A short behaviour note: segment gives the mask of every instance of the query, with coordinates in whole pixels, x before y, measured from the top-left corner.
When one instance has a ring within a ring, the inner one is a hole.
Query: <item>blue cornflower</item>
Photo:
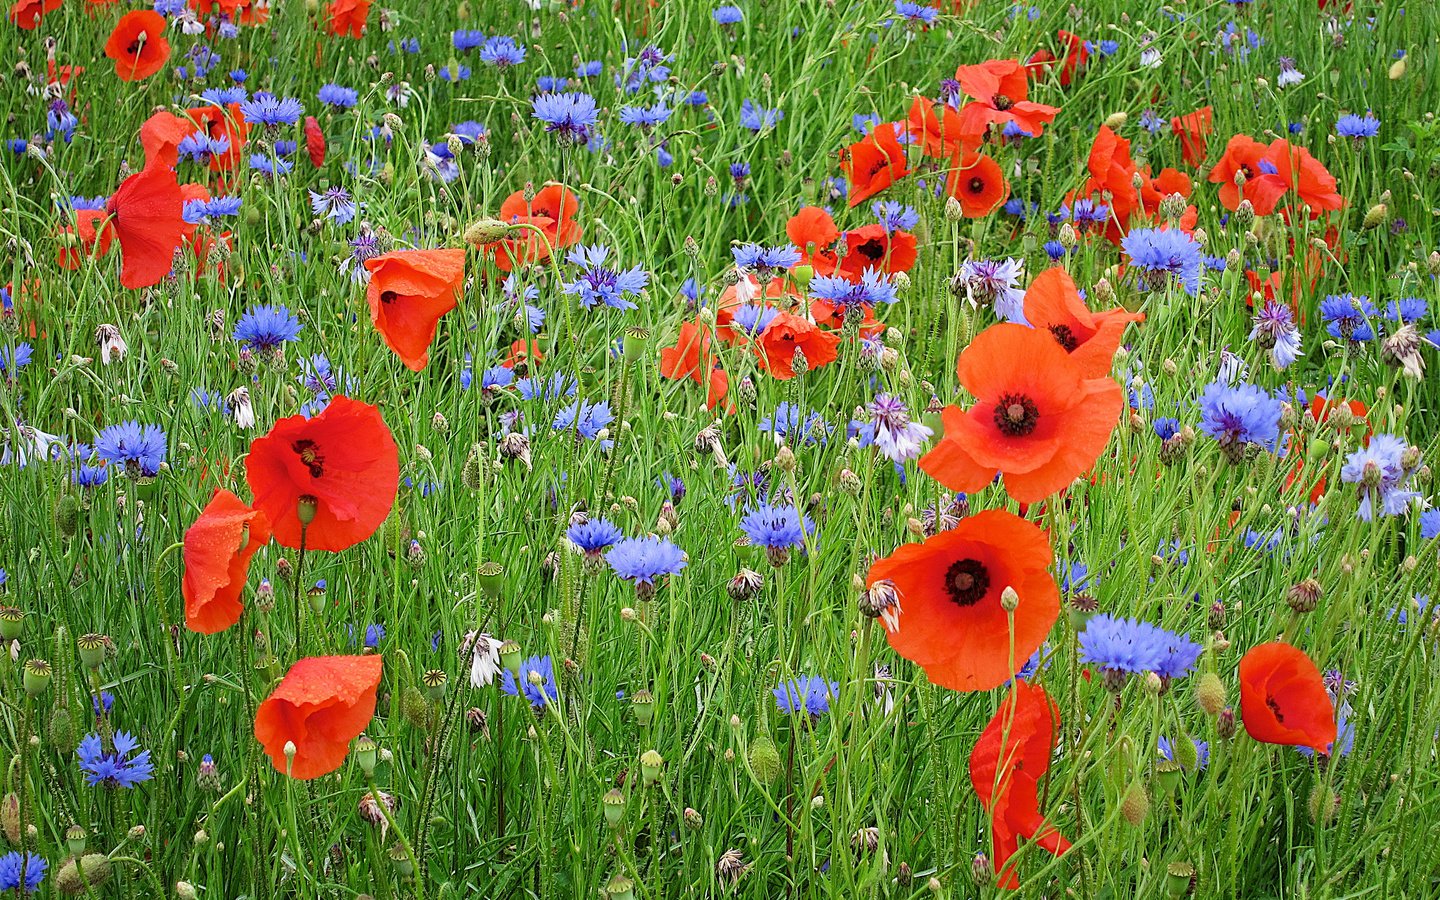
[[[732,255],[737,268],[743,273],[753,273],[760,281],[768,281],[780,272],[798,263],[801,257],[798,251],[788,244],[769,248],[753,243],[732,247]]]
[[[919,221],[919,216],[914,207],[895,201],[880,201],[872,204],[871,210],[887,232],[893,232],[899,230],[909,230],[915,228]]]
[[[113,693],[102,690],[98,696],[92,695],[92,709],[97,718],[107,715],[112,711],[115,700]]]
[[[742,101],[739,121],[741,126],[754,132],[758,132],[775,126],[784,116],[783,110],[775,109],[766,109],[755,104],[749,98]]]
[[[517,696],[522,693],[536,710],[543,710],[548,705],[558,700],[558,688],[555,682],[553,664],[550,655],[527,657],[520,665],[518,688],[516,676],[507,669],[502,674],[501,690],[507,695]]]
[[[13,379],[20,368],[30,363],[33,357],[33,349],[29,343],[21,343],[12,348],[0,344],[0,376]]]
[[[1044,243],[1042,248],[1046,253],[1052,263],[1061,260],[1069,251],[1059,240],[1052,240]]]
[[[590,558],[598,558],[608,549],[623,538],[623,532],[619,527],[605,518],[596,517],[577,524],[572,524],[567,530],[567,538]]]
[[[1358,141],[1377,135],[1380,128],[1380,121],[1371,113],[1362,116],[1351,114],[1344,115],[1336,123],[1336,134],[1341,137],[1348,137]]]
[[[1028,324],[1024,317],[1024,290],[1020,285],[1023,265],[1020,259],[1011,258],[1003,260],[966,259],[952,282],[952,288],[963,293],[973,303],[984,306],[992,306],[1001,319],[1013,323]]]
[[[623,106],[619,112],[619,118],[622,123],[636,126],[645,131],[665,123],[673,111],[662,102],[650,107],[634,106]]]
[[[772,563],[778,565],[784,563],[790,549],[802,545],[806,537],[814,534],[816,524],[807,516],[803,516],[794,506],[786,505],[774,506],[762,503],[749,510],[740,523],[740,528],[753,546],[763,547],[769,555]]]
[[[166,435],[160,427],[152,425],[141,425],[133,420],[106,427],[96,436],[94,448],[97,456],[111,465],[122,466],[130,477],[152,477],[158,474],[167,452]]]
[[[605,555],[605,559],[620,578],[632,582],[643,599],[653,596],[656,579],[679,572],[687,565],[688,559],[684,551],[667,539],[656,537],[627,538],[617,542]]]
[[[278,351],[284,343],[296,341],[302,328],[297,318],[284,305],[261,305],[250,308],[238,321],[232,334],[233,339],[256,351]]]
[[[932,23],[938,18],[939,10],[932,6],[916,3],[911,0],[895,0],[894,7],[896,14],[908,23],[916,25],[928,25]]]
[[[1294,314],[1287,305],[1267,299],[1253,318],[1253,327],[1248,339],[1256,342],[1261,349],[1268,350],[1272,363],[1277,370],[1284,370],[1302,356],[1300,333],[1294,321]]]
[[[487,39],[480,52],[480,59],[487,64],[501,68],[520,64],[526,57],[526,49],[509,36],[496,36]]]
[[[456,51],[465,52],[482,46],[486,40],[484,33],[478,30],[457,30],[452,33],[452,45]]]
[[[774,318],[778,317],[778,311],[768,306],[750,303],[735,308],[732,313],[731,328],[740,330],[749,337],[754,338],[759,336]]]
[[[288,157],[293,155],[298,148],[297,142],[293,140],[278,140],[273,144],[275,155],[282,157]]]
[[[599,75],[603,72],[603,62],[599,60],[587,61],[578,64],[575,70],[575,76],[580,79],[587,79],[595,77]]]
[[[1355,342],[1364,342],[1374,340],[1376,333],[1370,322],[1379,316],[1379,311],[1367,296],[1346,294],[1329,295],[1320,302],[1319,309],[1323,321],[1327,322],[1327,333],[1334,337]]]
[[[516,390],[524,400],[554,400],[562,396],[574,396],[578,390],[575,382],[567,373],[555,372],[548,379],[531,377],[524,378],[515,382]]]
[[[1207,767],[1210,755],[1208,742],[1197,739],[1191,739],[1196,752],[1197,770],[1202,770]],[[1173,742],[1168,738],[1163,736],[1158,739],[1157,749],[1160,755],[1167,761],[1176,762]]]
[[[1386,308],[1385,315],[1387,319],[1405,324],[1416,322],[1426,317],[1428,313],[1428,302],[1422,298],[1411,297],[1389,302]]]
[[[599,245],[590,247],[580,246],[570,252],[566,258],[569,263],[582,267],[583,271],[575,281],[564,284],[562,288],[565,293],[578,296],[583,307],[588,310],[603,305],[622,310],[638,308],[627,296],[637,296],[648,284],[649,276],[639,265],[619,272],[604,266],[610,252],[608,247]]]
[[[273,158],[259,153],[248,156],[248,165],[250,169],[268,177],[289,174],[293,169],[293,162],[283,159]]]
[[[358,94],[356,90],[332,83],[328,83],[320,88],[317,97],[320,102],[332,108],[341,110],[353,107],[358,101]]]
[[[181,139],[177,147],[178,156],[182,159],[207,164],[212,156],[222,156],[229,152],[231,145],[228,137],[222,136],[212,138],[203,132],[197,131]]]
[[[113,739],[113,751],[106,753],[100,735],[89,734],[80,744],[76,751],[80,761],[80,769],[86,776],[87,783],[92,786],[102,785],[112,788],[131,788],[153,777],[153,765],[150,758],[150,751],[145,750],[130,758],[131,753],[139,747],[138,741],[127,732],[116,732]]]
[[[792,444],[808,446],[825,442],[831,428],[818,411],[804,412],[801,407],[788,401],[782,401],[777,406],[773,415],[760,420],[757,427],[761,432],[773,434],[778,442],[782,438],[794,437]]]
[[[1144,621],[1102,614],[1091,617],[1079,637],[1081,660],[1100,666],[1108,672],[1135,674],[1152,671],[1165,678],[1178,678],[1187,673],[1203,648],[1186,638]]]
[[[557,431],[568,431],[574,429],[580,437],[589,440],[596,440],[602,431],[615,419],[607,401],[592,403],[582,400],[564,407],[557,413],[552,423],[553,429]],[[607,439],[602,445],[607,448],[613,443]]]
[[[295,124],[304,112],[303,104],[296,98],[278,98],[270,92],[260,91],[239,105],[247,123],[273,127]]]
[[[839,276],[817,276],[811,282],[810,291],[813,298],[832,304],[843,322],[855,310],[860,315],[881,303],[895,303],[898,298],[895,287],[888,276],[876,268],[868,268],[863,272],[861,281],[856,283]]]
[[[1419,518],[1420,528],[1420,533],[1422,540],[1433,540],[1440,536],[1440,510],[1431,510],[1421,513]]]
[[[869,134],[873,129],[881,123],[882,119],[878,114],[872,113],[857,113],[852,116],[852,125],[855,130],[863,135]]]
[[[1244,382],[1234,386],[1218,381],[1207,386],[1200,397],[1201,415],[1200,430],[1216,439],[1224,453],[1233,461],[1239,460],[1248,444],[1274,445],[1279,435],[1279,421],[1282,411],[1280,401],[1261,388]]]
[[[1190,236],[1179,229],[1134,229],[1122,239],[1122,247],[1130,257],[1132,265],[1139,270],[1139,284],[1142,290],[1152,291],[1165,288],[1172,278],[1180,283],[1191,296],[1198,295],[1202,265],[1200,245]]]
[[[838,696],[838,682],[828,681],[819,676],[802,676],[783,682],[772,691],[779,711],[784,714],[793,714],[806,713],[816,719],[829,711],[831,700]]]
[[[563,91],[568,84],[568,78],[564,76],[555,76],[543,75],[537,77],[536,82],[537,90],[541,93]]]
[[[1181,429],[1178,419],[1170,417],[1162,417],[1154,421],[1152,425],[1153,431],[1160,440],[1167,441],[1179,433]]]
[[[339,225],[347,224],[354,219],[358,211],[358,205],[347,190],[337,185],[327,189],[322,193],[309,191],[312,212],[318,216],[324,216]]]
[[[545,131],[556,134],[564,143],[585,144],[598,117],[598,112],[594,98],[587,94],[575,92],[539,94],[532,99],[532,116],[545,123]]]
[[[731,5],[726,5],[715,8],[712,13],[712,17],[717,24],[724,25],[733,25],[742,22],[744,18],[743,12],[739,7]]]
[[[0,894],[18,893],[22,890],[28,894],[38,890],[46,872],[48,864],[44,859],[36,855],[11,851],[0,858]]]
[[[693,107],[702,107],[709,104],[709,100],[708,93],[702,90],[696,90],[691,92],[683,99],[686,104]]]
[[[1419,463],[1418,453],[1412,461],[1406,459],[1409,448],[1404,440],[1391,434],[1376,434],[1371,437],[1368,446],[1355,451],[1348,456],[1341,472],[1341,482],[1356,484],[1359,497],[1358,518],[1364,521],[1371,521],[1375,514],[1377,501],[1381,516],[1392,516],[1402,514],[1412,501],[1420,496],[1418,492],[1406,489],[1411,475]]]
[[[187,8],[187,4],[186,0],[154,0],[152,7],[155,12],[163,16],[172,17],[183,13]]]
[[[218,106],[226,106],[233,103],[238,104],[246,101],[248,94],[244,88],[237,85],[225,87],[209,88],[202,92],[200,96],[209,103]]]

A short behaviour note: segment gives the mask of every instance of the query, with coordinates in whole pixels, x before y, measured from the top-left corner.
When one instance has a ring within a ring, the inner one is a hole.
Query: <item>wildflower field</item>
[[[1075,897],[1376,898],[1440,896],[1440,516],[1431,466],[1440,455],[1440,11],[1428,3],[1261,0],[1014,5],[990,0],[763,0],[718,6],[693,0],[381,2],[347,0],[16,0],[6,8],[0,91],[0,827],[0,897],[269,898]]]

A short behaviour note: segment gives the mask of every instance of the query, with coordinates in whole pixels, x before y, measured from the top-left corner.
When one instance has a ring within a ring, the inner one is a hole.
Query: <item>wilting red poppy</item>
[[[331,773],[343,764],[351,742],[363,732],[374,715],[377,690],[382,676],[382,655],[310,657],[296,661],[270,696],[258,706],[253,733],[277,770],[304,781]],[[285,755],[286,743],[294,744],[293,763]]]
[[[959,118],[961,133],[969,138],[983,136],[991,125],[1003,125],[1010,122],[1033,136],[1040,136],[1046,123],[1054,120],[1059,108],[1028,101],[1028,85],[1024,67],[1016,60],[991,60],[983,63],[958,67],[955,76],[964,94],[975,99],[961,108]]]
[[[985,487],[1001,471],[1007,493],[1020,503],[1035,503],[1061,490],[1091,467],[1104,448],[1125,404],[1121,386],[1108,377],[1087,377],[1085,368],[1048,333],[1017,324],[999,323],[978,334],[958,358],[957,371],[959,381],[977,400],[968,411],[951,405],[943,410],[944,437],[919,462],[921,468],[949,489],[970,493]]]
[[[323,131],[317,119],[313,116],[307,116],[304,121],[303,130],[307,153],[314,167],[319,168],[323,165],[326,156],[327,146]]]
[[[552,251],[575,245],[581,238],[581,226],[573,220],[578,210],[578,197],[565,186],[552,184],[544,187],[527,203],[523,192],[512,193],[500,206],[499,219],[510,224],[527,224],[537,227],[544,235],[543,239],[530,228],[519,230],[514,236],[483,246],[485,250],[493,252],[496,267],[508,273],[516,266],[547,261]]]
[[[1213,107],[1206,106],[1185,115],[1172,118],[1171,123],[1172,133],[1180,137],[1183,160],[1190,166],[1199,166],[1207,157],[1207,139],[1213,128]]]
[[[786,312],[779,312],[760,335],[757,351],[763,368],[778,380],[787,380],[795,376],[793,365],[795,351],[803,352],[809,370],[818,369],[835,361],[840,337],[835,334],[824,331],[806,319]]]
[[[414,371],[421,371],[428,364],[428,348],[434,337],[440,318],[457,306],[458,296],[463,287],[465,251],[460,249],[394,251],[365,261],[364,266],[371,274],[366,296],[374,326],[406,366]]]
[[[61,4],[61,0],[16,0],[10,8],[8,15],[9,20],[18,27],[24,30],[36,30],[45,15],[58,9]]]
[[[1208,181],[1221,185],[1218,192],[1220,201],[1228,210],[1235,211],[1242,199],[1249,200],[1257,215],[1271,215],[1289,186],[1273,164],[1265,160],[1268,148],[1246,135],[1240,134],[1230,139],[1221,158],[1209,172]],[[1243,188],[1235,183],[1236,173],[1244,174]]]
[[[678,380],[688,379],[707,388],[706,408],[712,409],[723,400],[728,390],[728,375],[714,365],[716,360],[712,345],[713,339],[702,324],[697,321],[682,323],[675,347],[661,348],[659,370],[662,377]]]
[[[1021,837],[1056,855],[1064,854],[1072,845],[1039,811],[1039,779],[1047,772],[1055,746],[1055,730],[1059,723],[1059,709],[1041,686],[1018,680],[982,733],[970,755],[969,766],[972,787],[992,820],[993,864],[1001,888],[1013,890],[1020,886],[1017,871],[1007,863],[1018,851]]]
[[[1293,190],[1302,203],[1311,207],[1311,218],[1317,218],[1324,211],[1339,210],[1345,202],[1337,190],[1337,181],[1329,171],[1303,147],[1292,145],[1284,139],[1277,139],[1270,144],[1263,159],[1269,168],[1273,168],[1289,189]]]
[[[249,507],[234,494],[226,490],[218,490],[185,533],[183,545],[184,575],[182,583],[186,625],[193,631],[204,634],[214,634],[239,622],[243,607],[240,598],[252,556],[270,540],[269,522],[263,512]]]
[[[906,122],[908,135],[912,141],[920,143],[924,155],[939,159],[949,159],[966,150],[978,150],[980,143],[980,135],[965,135],[959,112],[947,103],[940,103],[924,97],[916,97],[912,103]]]
[[[902,230],[888,231],[881,224],[869,224],[845,233],[846,253],[834,273],[853,282],[860,282],[866,269],[876,269],[885,273],[907,272],[914,266],[917,256],[917,241],[913,234]]]
[[[1085,378],[1098,378],[1108,374],[1125,329],[1130,322],[1144,322],[1144,313],[1131,313],[1122,307],[1100,312],[1090,312],[1080,295],[1071,276],[1063,267],[1053,267],[1038,275],[1024,293],[1024,317],[1036,330],[1049,333],[1077,365]]]
[[[276,541],[286,547],[299,548],[302,537],[302,514],[313,513],[313,519],[303,531],[306,548],[333,552],[343,550],[371,537],[389,514],[398,490],[399,470],[398,449],[377,408],[343,396],[335,396],[322,412],[309,419],[297,415],[278,420],[267,435],[253,440],[246,462],[246,476],[254,498],[254,506],[267,514]]]
[[[327,29],[330,34],[338,36],[348,36],[358,39],[363,36],[372,0],[332,0],[328,7],[327,20]]]
[[[170,45],[165,35],[166,19],[152,10],[138,10],[127,13],[120,18],[105,45],[105,55],[114,62],[117,77],[125,81],[142,80],[155,74],[163,68],[170,56]]]
[[[787,236],[802,256],[801,265],[810,265],[818,275],[831,275],[836,266],[836,255],[830,246],[838,239],[840,232],[829,213],[822,207],[806,206],[788,220],[786,230]]]
[[[58,262],[61,268],[69,270],[78,269],[83,258],[90,256],[100,257],[108,253],[114,235],[109,229],[101,227],[106,215],[102,210],[76,210],[76,225],[62,229],[63,239],[58,254]]]
[[[868,134],[841,152],[841,167],[849,183],[849,206],[853,207],[886,188],[910,172],[904,149],[899,143],[892,123],[879,123]]]
[[[1320,671],[1304,652],[1286,643],[1274,642],[1255,646],[1240,660],[1239,669],[1242,720],[1246,730],[1255,740],[1266,743],[1309,747],[1319,753],[1328,754],[1337,736],[1337,723],[1333,702],[1324,685]]]
[[[153,165],[125,179],[107,203],[105,228],[114,232],[120,243],[122,256],[121,285],[131,290],[152,286],[160,282],[171,270],[174,252],[184,237],[183,198],[173,170],[157,165]]]
[[[965,218],[979,218],[988,215],[1005,202],[1008,196],[1009,186],[998,163],[988,156],[976,153],[970,153],[962,156],[955,161],[947,180],[947,191],[959,201]]]
[[[898,593],[899,610],[895,628],[886,632],[894,651],[920,666],[934,684],[960,691],[984,691],[1002,684],[1043,644],[1059,614],[1059,591],[1048,569],[1053,556],[1044,530],[1007,510],[991,509],[963,518],[957,526],[918,543],[901,545],[890,556],[873,564],[866,577],[867,588],[888,580]],[[1002,606],[1001,595],[1008,586],[1020,597],[1014,612],[1014,669],[1010,659],[1011,617]]]
[[[195,125],[196,129],[202,132],[213,141],[225,140],[227,146],[224,152],[213,154],[210,159],[211,171],[224,171],[236,167],[243,158],[243,150],[248,139],[249,128],[239,104],[232,103],[223,107],[211,105],[187,110],[185,114]]]

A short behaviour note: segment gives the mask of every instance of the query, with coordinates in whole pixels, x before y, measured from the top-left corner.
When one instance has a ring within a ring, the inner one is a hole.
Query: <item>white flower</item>
[[[109,324],[102,324],[97,329],[95,337],[100,349],[100,356],[102,364],[107,366],[124,358],[128,350],[128,346],[116,326]]]
[[[465,643],[470,646],[471,658],[470,680],[473,686],[479,688],[491,685],[501,669],[499,651],[502,643],[489,635],[482,633],[471,632],[466,636]]]
[[[243,430],[255,428],[256,420],[248,389],[242,386],[231,393],[226,399],[226,404],[233,413],[237,427]]]

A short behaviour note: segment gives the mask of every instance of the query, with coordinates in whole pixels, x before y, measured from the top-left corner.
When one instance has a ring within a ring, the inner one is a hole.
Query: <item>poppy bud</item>
[[[57,501],[54,512],[57,529],[63,538],[69,539],[74,537],[78,530],[80,514],[80,504],[78,498],[68,493],[62,495]]]
[[[611,829],[618,828],[625,814],[626,800],[624,795],[619,789],[613,788],[602,795],[602,810],[604,821]]]
[[[1131,784],[1122,798],[1121,807],[1121,814],[1129,824],[1136,827],[1140,826],[1148,815],[1150,808],[1150,798],[1144,785],[1137,781]]]
[[[957,223],[964,220],[964,209],[957,197],[951,196],[946,201],[944,212],[944,217],[948,222]]]
[[[1104,126],[1114,130],[1118,130],[1124,126],[1128,120],[1128,114],[1122,111],[1110,114],[1103,122]]]
[[[751,742],[748,753],[748,759],[752,770],[759,781],[766,784],[771,783],[781,772],[781,762],[779,754],[772,740],[766,735],[762,734]]]
[[[176,894],[177,900],[198,900],[198,894],[195,887],[190,883],[186,881],[178,881],[176,884]]]
[[[1369,230],[1378,227],[1386,222],[1388,218],[1388,209],[1385,203],[1376,203],[1367,211],[1362,222],[1362,229]]]
[[[1406,74],[1408,64],[1406,56],[1402,56],[1391,64],[1388,70],[1388,76],[1390,80],[1398,80]]]
[[[1000,604],[1003,610],[1007,612],[1013,612],[1018,608],[1020,600],[1019,596],[1012,586],[1007,586],[1001,591]]]
[[[75,745],[75,732],[70,711],[64,705],[55,709],[51,716],[49,724],[49,736],[52,743],[58,747],[66,747]]]
[[[111,861],[103,854],[95,853],[72,859],[61,868],[55,878],[55,883],[61,892],[68,895],[77,896],[87,893],[92,889],[97,889],[108,883],[112,875]]]
[[[1308,803],[1310,815],[1317,826],[1324,826],[1330,824],[1339,810],[1341,797],[1321,781],[1317,780],[1310,795]]]

